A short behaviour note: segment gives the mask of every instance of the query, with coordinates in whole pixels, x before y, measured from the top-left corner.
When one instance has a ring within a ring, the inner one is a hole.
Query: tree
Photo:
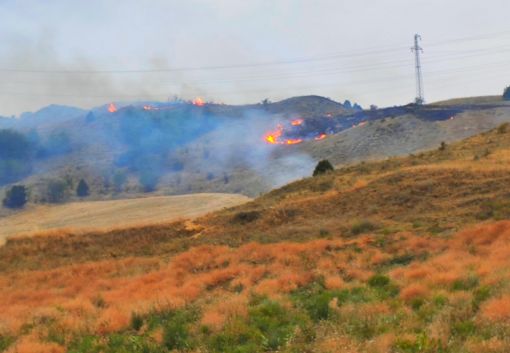
[[[158,175],[153,171],[151,170],[147,170],[142,172],[139,178],[139,181],[142,187],[144,192],[152,192],[156,190],[157,184],[159,180],[159,179]]]
[[[313,176],[317,176],[334,170],[334,169],[331,163],[327,160],[322,160],[320,161],[319,161],[313,173]]]
[[[21,185],[15,185],[10,188],[7,192],[5,197],[3,201],[3,205],[8,208],[22,208],[26,204],[27,200],[27,191],[25,186]]]
[[[503,99],[506,100],[510,100],[510,86],[508,86],[504,91],[503,95]]]
[[[78,184],[76,191],[77,196],[80,197],[85,197],[89,196],[89,187],[87,183],[86,183],[84,179],[81,179]]]
[[[121,192],[125,183],[126,183],[127,179],[127,175],[125,172],[121,171],[116,171],[113,177],[113,183],[115,190],[115,192]]]
[[[67,185],[64,181],[60,180],[52,180],[48,183],[47,190],[47,201],[51,203],[58,203],[64,201],[66,194]]]

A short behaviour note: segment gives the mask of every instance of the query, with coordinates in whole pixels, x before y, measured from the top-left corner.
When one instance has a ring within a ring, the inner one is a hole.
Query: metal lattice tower
[[[421,41],[421,37],[419,34],[415,34],[414,39],[414,45],[410,50],[415,53],[415,60],[416,82],[416,96],[415,103],[420,105],[424,103],[425,101],[424,95],[423,80],[422,74],[421,67],[420,53],[423,53],[423,49],[419,45],[419,41]]]

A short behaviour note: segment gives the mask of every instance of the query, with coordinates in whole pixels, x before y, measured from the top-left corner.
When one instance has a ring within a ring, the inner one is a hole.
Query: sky
[[[198,96],[210,101],[232,104],[255,103],[267,98],[274,101],[298,95],[318,94],[339,101],[352,100],[366,107],[370,105],[389,106],[409,103],[415,99],[414,57],[410,50],[415,32],[421,35],[425,100],[431,102],[456,97],[501,94],[505,86],[510,85],[510,0],[316,0],[86,0],[0,0],[0,115],[17,115],[25,111],[33,111],[50,104],[63,104],[89,108],[111,102],[146,100],[164,101],[176,97],[191,99]]]

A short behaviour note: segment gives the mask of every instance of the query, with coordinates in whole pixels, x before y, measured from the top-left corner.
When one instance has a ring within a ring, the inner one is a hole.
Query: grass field
[[[173,221],[180,218],[193,218],[212,211],[241,204],[250,200],[247,196],[232,194],[223,194],[206,193],[200,194],[173,196],[159,196],[129,199],[105,201],[77,202],[58,205],[40,205],[32,206],[26,210],[11,216],[0,218],[0,244],[9,236],[59,229],[88,230],[127,227],[144,223],[150,224]]]
[[[510,126],[506,125],[455,144],[445,144],[428,152],[383,161],[357,164],[317,177],[300,180],[241,205],[217,211],[190,220],[156,225],[144,224],[111,230],[87,232],[63,231],[47,232],[44,236],[10,238],[0,250],[0,349],[10,353],[49,352],[53,353],[126,352],[168,353],[173,352],[250,353],[280,352],[303,353],[509,353],[510,341],[510,160]]]

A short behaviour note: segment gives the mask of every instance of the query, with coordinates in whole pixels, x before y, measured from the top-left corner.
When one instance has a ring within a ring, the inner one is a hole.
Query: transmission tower
[[[420,53],[423,53],[423,49],[419,45],[419,41],[421,41],[421,37],[419,34],[415,34],[414,39],[414,45],[410,50],[415,53],[415,60],[416,82],[416,96],[415,103],[419,105],[423,104],[425,101],[424,97],[423,80],[421,68]]]

